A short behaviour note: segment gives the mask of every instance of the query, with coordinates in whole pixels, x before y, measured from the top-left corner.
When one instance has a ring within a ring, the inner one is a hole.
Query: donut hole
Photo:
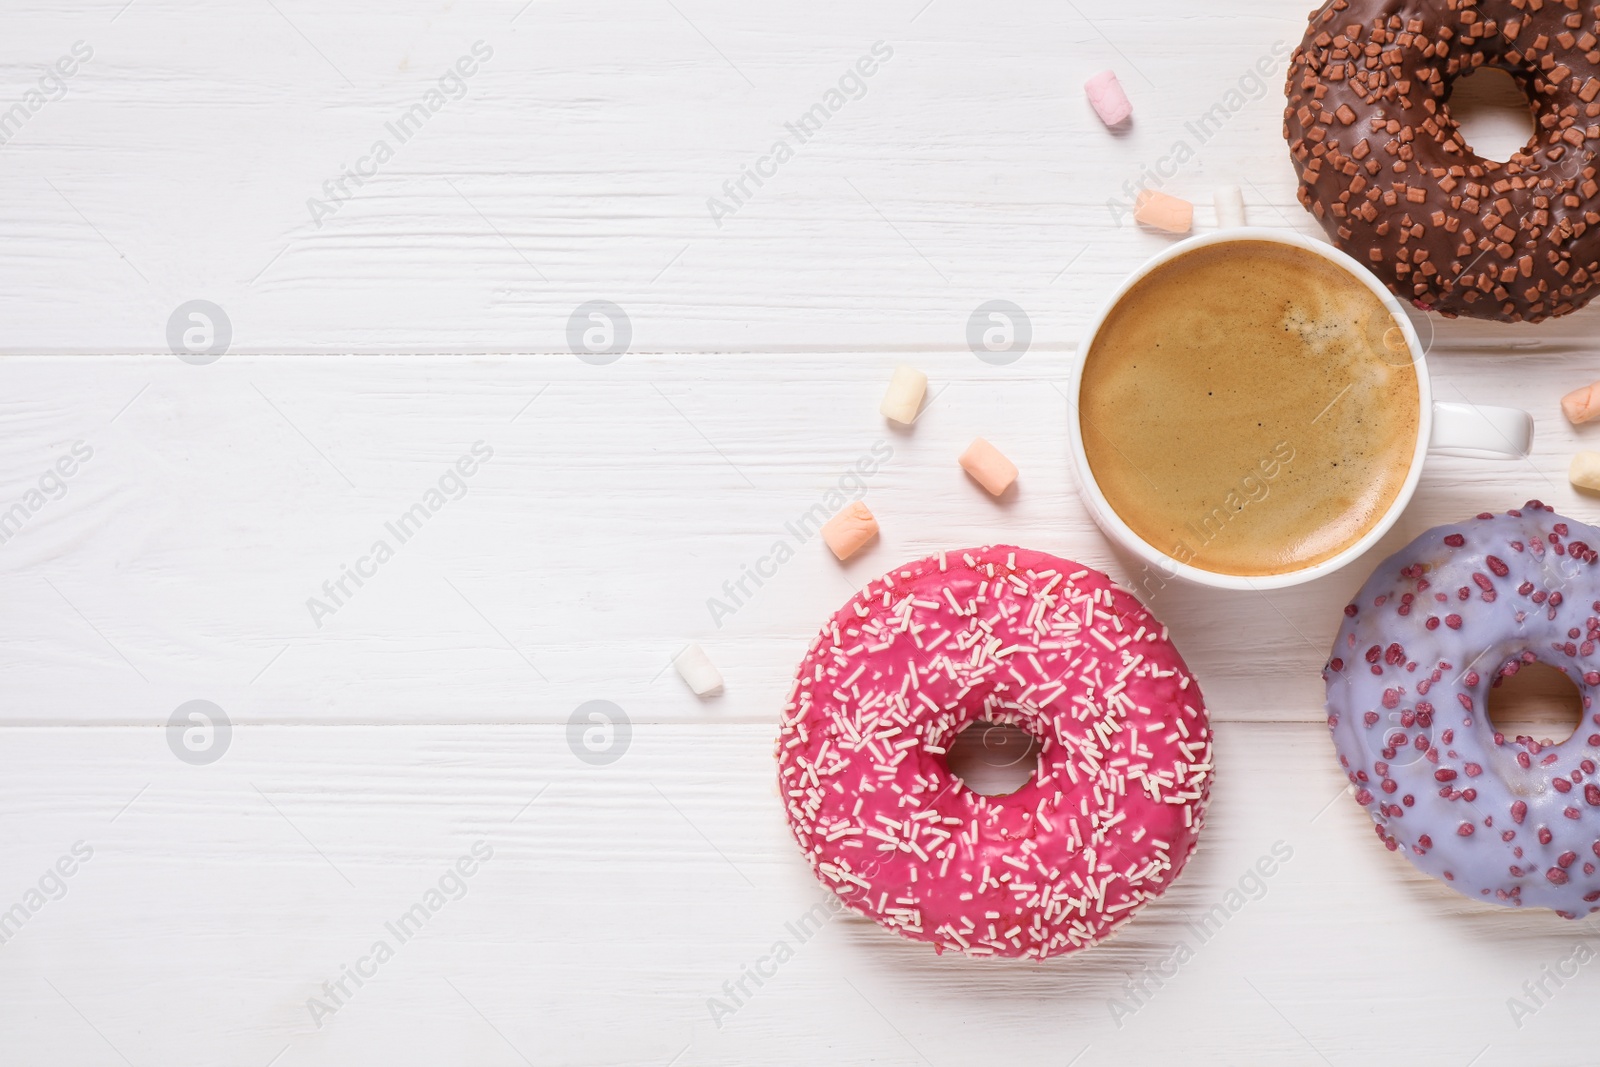
[[[1483,159],[1505,162],[1531,146],[1536,133],[1536,124],[1527,94],[1511,73],[1498,67],[1484,66],[1457,79],[1447,100],[1448,111],[1471,151]]]
[[[946,755],[946,766],[970,790],[988,796],[1001,796],[1014,793],[1038,774],[1041,742],[1028,731],[1013,725],[980,720],[966,726],[953,740]]]
[[[1563,742],[1575,732],[1582,720],[1582,700],[1577,686],[1563,671],[1540,662],[1529,664],[1510,664],[1511,673],[1502,672],[1494,681],[1488,697],[1488,718],[1494,730],[1508,738],[1529,737],[1547,746]]]

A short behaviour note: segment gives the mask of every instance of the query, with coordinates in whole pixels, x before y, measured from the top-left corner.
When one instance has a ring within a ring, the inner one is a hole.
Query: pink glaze
[[[1109,936],[1170,884],[1195,849],[1211,780],[1211,731],[1200,690],[1162,626],[1139,601],[1100,573],[1057,557],[1004,545],[929,556],[870,583],[826,623],[800,667],[777,740],[780,786],[792,830],[817,876],[850,907],[905,937],[979,956],[1044,958],[1087,947]],[[944,752],[963,727],[980,720],[1017,725],[1042,741],[1037,775],[1011,795],[992,797],[972,792],[946,768]]]

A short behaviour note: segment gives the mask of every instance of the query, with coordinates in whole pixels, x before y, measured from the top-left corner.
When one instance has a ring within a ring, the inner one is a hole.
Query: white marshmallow
[[[699,644],[691,643],[674,657],[673,666],[696,695],[707,696],[722,691],[724,684],[722,676]]]
[[[1233,228],[1246,226],[1245,208],[1241,191],[1237,185],[1218,186],[1214,191],[1214,203],[1218,228]]]
[[[915,421],[925,395],[928,381],[926,374],[912,367],[903,364],[896,367],[880,407],[880,414],[898,423],[909,425]]]

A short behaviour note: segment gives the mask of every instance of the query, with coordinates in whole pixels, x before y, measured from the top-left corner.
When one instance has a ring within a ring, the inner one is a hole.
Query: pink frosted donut
[[[1587,715],[1600,681],[1600,532],[1532,500],[1522,508],[1429,530],[1380,565],[1349,604],[1325,672],[1328,722],[1343,770],[1387,848],[1401,851],[1415,866],[1469,897],[1503,905],[1548,907],[1569,918],[1600,911],[1600,715],[1558,745],[1543,745],[1532,737],[1508,738],[1494,729],[1487,715],[1488,690],[1526,664],[1542,660],[1576,682]]]
[[[978,956],[1045,958],[1087,947],[1107,937],[1170,885],[1196,847],[1211,780],[1211,730],[1199,688],[1161,625],[1136,598],[1096,571],[1056,557],[1005,545],[940,554],[903,566],[870,583],[826,623],[800,666],[776,742],[780,787],[792,831],[819,879],[851,908],[904,937]],[[944,754],[960,730],[979,720],[1020,726],[1041,741],[1038,773],[1011,795],[986,796],[968,789],[947,767]]]

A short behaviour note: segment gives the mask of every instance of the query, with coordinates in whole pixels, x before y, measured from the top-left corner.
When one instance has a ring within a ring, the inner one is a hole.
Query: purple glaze
[[[1429,530],[1379,566],[1348,607],[1325,670],[1328,722],[1341,765],[1388,848],[1402,850],[1415,866],[1469,897],[1507,905],[1548,907],[1571,919],[1600,909],[1600,715],[1592,715],[1591,700],[1600,684],[1600,529],[1563,518],[1535,500],[1520,509]],[[1497,735],[1486,714],[1489,689],[1501,677],[1537,660],[1561,670],[1579,686],[1585,716],[1571,737],[1555,746]]]

